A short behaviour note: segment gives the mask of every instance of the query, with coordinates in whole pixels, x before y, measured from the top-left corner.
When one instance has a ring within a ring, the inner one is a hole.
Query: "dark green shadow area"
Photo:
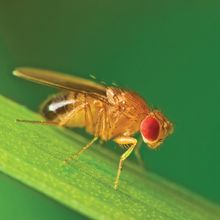
[[[0,173],[0,219],[9,220],[13,219],[20,220],[40,220],[38,219],[45,220],[69,220],[76,219],[80,220],[85,219],[89,219],[59,204],[55,201],[40,193],[11,178],[4,174]]]

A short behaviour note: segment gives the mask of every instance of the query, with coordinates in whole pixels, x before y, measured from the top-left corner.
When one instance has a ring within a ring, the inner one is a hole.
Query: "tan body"
[[[92,81],[74,76],[70,76],[60,73],[47,70],[28,68],[20,68],[13,71],[14,75],[42,84],[58,88],[63,91],[45,101],[42,105],[41,110],[41,114],[45,117],[46,121],[17,120],[19,121],[38,124],[64,126],[67,127],[85,127],[86,130],[95,137],[89,143],[76,153],[67,158],[65,162],[69,162],[91,146],[98,138],[106,141],[111,139],[118,144],[125,146],[126,150],[120,158],[117,175],[115,179],[114,188],[118,189],[119,179],[124,161],[131,153],[137,145],[137,141],[132,135],[140,130],[144,142],[153,149],[158,147],[168,135],[172,133],[173,127],[166,117],[159,110],[150,110],[144,100],[135,93],[130,91],[121,89],[117,87],[109,87],[98,84]]]
[[[52,121],[62,126],[71,127],[84,127],[88,132],[101,139],[106,141],[121,136],[130,136],[139,131],[141,121],[145,118],[149,111],[144,101],[134,93],[126,91],[113,87],[110,87],[106,90],[108,102],[102,101],[83,93],[73,92],[66,92],[60,93],[48,99],[42,106],[41,113],[48,121]]]

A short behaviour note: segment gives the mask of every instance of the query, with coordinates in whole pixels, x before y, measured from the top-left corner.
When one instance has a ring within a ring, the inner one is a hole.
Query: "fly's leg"
[[[140,152],[140,149],[143,142],[143,138],[140,136],[138,140],[138,143],[134,151],[136,158],[139,164],[143,167],[144,167],[144,162]]]
[[[131,154],[135,147],[137,143],[137,140],[134,138],[130,137],[126,137],[122,136],[123,137],[119,137],[113,140],[118,144],[121,145],[130,145],[130,146],[125,153],[124,152],[120,158],[117,174],[116,179],[115,177],[114,188],[116,190],[118,189],[119,181],[120,176],[122,168],[123,168],[123,163],[126,158]]]
[[[105,109],[101,108],[98,113],[97,121],[95,122],[94,135],[98,137],[102,136],[104,131],[104,125],[105,127],[104,123],[104,119],[103,121],[104,117],[104,110]]]
[[[78,157],[82,153],[90,147],[91,147],[94,142],[98,139],[98,135],[100,132],[100,128],[101,130],[103,126],[102,125],[102,114],[103,116],[101,109],[98,114],[98,119],[96,123],[95,134],[94,138],[86,145],[77,152],[73,154],[69,157],[64,160],[64,161],[66,164],[70,162],[72,160]],[[88,114],[89,117],[85,117],[88,119],[92,119],[92,115],[90,110],[92,109],[88,108],[88,112],[85,113]]]
[[[92,145],[98,138],[99,137],[94,137],[91,141],[82,148],[77,152],[73,154],[64,160],[64,163],[68,164],[70,161],[75,159],[76,158],[82,153],[86,150],[91,146],[92,146]]]
[[[76,158],[82,153],[90,147],[91,147],[94,142],[98,139],[100,131],[100,128],[101,130],[103,126],[102,125],[103,121],[102,123],[103,112],[102,109],[101,109],[98,114],[98,118],[96,122],[95,133],[94,133],[95,135],[93,139],[86,145],[77,152],[73,154],[64,161],[65,163],[69,163],[72,160]],[[83,107],[85,111],[85,117],[86,123],[93,123],[92,116],[91,108],[90,107],[88,103],[84,103],[81,107]]]
[[[77,115],[78,112],[84,109],[86,108],[84,107],[88,104],[84,103],[82,104],[81,104],[74,108],[61,122],[60,120],[60,124],[59,122],[60,126],[65,126],[69,121],[70,120],[75,116],[73,115]]]
[[[74,153],[70,156],[64,160],[64,164],[65,162],[66,164],[78,157],[79,157],[81,153],[82,153],[90,147],[92,146],[92,145],[98,138],[96,135],[92,140],[78,151],[79,152]],[[88,103],[83,103],[85,104],[81,105],[80,109],[77,110],[81,110],[83,107],[85,111],[85,117],[86,123],[93,123],[91,109]],[[74,114],[76,113],[75,111]]]
[[[112,128],[111,121],[108,116],[107,113],[108,115],[107,110],[107,109],[105,106],[103,116],[103,121],[104,127],[103,125],[103,130],[105,133],[106,138],[107,140],[110,139],[112,131]],[[114,118],[110,118],[112,119],[113,122],[114,120]]]
[[[38,121],[26,120],[16,119],[16,122],[26,123],[37,124],[46,125],[59,126],[59,123],[58,122],[50,121]]]
[[[93,132],[94,128],[94,123],[91,107],[90,105],[87,101],[87,96],[85,93],[85,103],[87,103],[85,106],[85,123],[88,130],[92,130]]]

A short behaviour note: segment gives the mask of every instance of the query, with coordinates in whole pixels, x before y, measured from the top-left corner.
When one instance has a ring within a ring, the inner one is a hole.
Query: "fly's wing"
[[[83,79],[79,77],[66,75],[62,73],[47,70],[31,68],[22,67],[14,70],[13,73],[14,75],[37,83],[43,84],[61,89],[78,92],[87,94],[102,100],[106,100],[107,102],[106,91],[107,87],[86,79]]]

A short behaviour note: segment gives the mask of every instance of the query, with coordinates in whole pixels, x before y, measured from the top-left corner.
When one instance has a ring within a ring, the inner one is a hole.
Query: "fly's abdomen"
[[[74,99],[69,99],[70,94],[68,93],[61,93],[47,99],[42,105],[40,111],[40,112],[45,119],[49,121],[60,121],[60,119],[64,116],[73,108],[75,101]]]
[[[100,136],[103,140],[107,139],[109,132],[105,133],[105,128],[109,129],[105,119],[104,103],[99,100],[97,100],[82,93],[72,92],[68,92],[62,93],[53,96],[44,102],[41,108],[41,113],[46,120],[55,122],[62,126],[69,127],[85,127],[88,132],[92,134]]]

